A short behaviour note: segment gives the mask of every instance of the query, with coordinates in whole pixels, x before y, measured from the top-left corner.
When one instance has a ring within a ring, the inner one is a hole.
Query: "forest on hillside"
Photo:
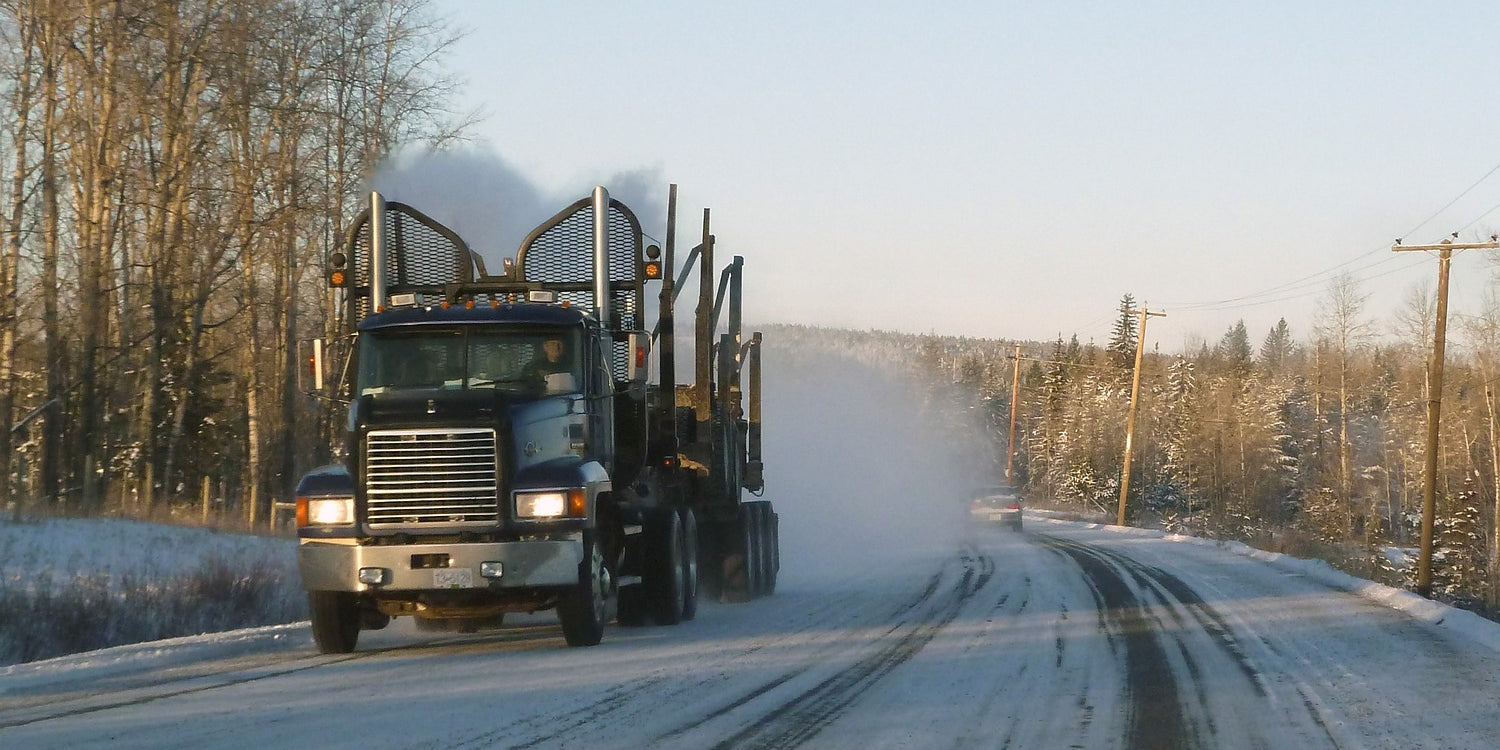
[[[1313,327],[1298,333],[1284,319],[1256,338],[1241,322],[1193,352],[1143,351],[1126,507],[1127,523],[1245,542],[1266,549],[1325,559],[1355,574],[1397,585],[1413,585],[1411,566],[1392,561],[1392,549],[1414,556],[1420,532],[1427,425],[1428,371],[1437,314],[1431,289],[1416,288],[1392,320],[1375,320],[1366,311],[1368,297],[1349,276],[1328,283]],[[771,337],[799,336],[871,363],[901,363],[928,397],[947,403],[950,414],[967,413],[990,450],[989,476],[1001,482],[1009,464],[1012,480],[1032,501],[1078,508],[1113,519],[1119,507],[1139,323],[1132,297],[1126,294],[1107,345],[1080,344],[1076,336],[1049,342],[1021,342],[877,332],[836,332],[791,328]],[[1495,611],[1500,600],[1500,426],[1494,382],[1500,370],[1500,305],[1492,299],[1478,315],[1457,316],[1448,334],[1463,345],[1449,348],[1446,360],[1439,439],[1432,593],[1467,607]]]

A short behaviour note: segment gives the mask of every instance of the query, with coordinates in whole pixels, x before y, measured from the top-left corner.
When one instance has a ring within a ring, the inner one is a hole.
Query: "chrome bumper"
[[[580,565],[583,559],[583,545],[580,533],[576,538],[558,540],[491,543],[361,546],[304,539],[298,549],[298,561],[304,588],[309,591],[425,591],[454,589],[453,580],[462,577],[462,570],[469,570],[470,589],[512,588],[572,585],[578,583]],[[385,569],[385,582],[377,585],[361,584],[358,575],[362,568]],[[504,570],[499,578],[483,578],[480,574],[480,563],[500,562]],[[426,567],[436,555],[447,555],[447,566],[443,568]],[[438,585],[439,571],[446,585]]]

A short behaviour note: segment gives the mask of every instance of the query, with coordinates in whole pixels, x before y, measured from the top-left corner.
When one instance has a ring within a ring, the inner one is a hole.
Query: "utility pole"
[[[1417,587],[1417,593],[1430,599],[1432,583],[1432,560],[1440,429],[1441,396],[1445,354],[1445,341],[1450,264],[1453,250],[1472,249],[1500,249],[1500,244],[1493,235],[1488,243],[1454,243],[1457,233],[1437,244],[1405,246],[1398,240],[1392,247],[1393,252],[1412,251],[1439,251],[1439,276],[1433,350],[1429,366],[1429,390],[1427,400],[1427,435],[1424,471],[1423,508]]]
[[[1148,311],[1144,306],[1138,310],[1130,310],[1125,312],[1140,314],[1140,320],[1134,366],[1133,382],[1127,422],[1127,431],[1124,450],[1120,497],[1116,524],[1124,527],[1126,514],[1126,499],[1128,495],[1134,427],[1138,394],[1142,364],[1147,318],[1151,316],[1165,317],[1165,313]]]
[[[1014,488],[1013,468],[1015,433],[1017,406],[1021,345],[1017,343],[1013,357],[1013,380],[1011,396],[1007,462],[1005,476],[1009,485]]]

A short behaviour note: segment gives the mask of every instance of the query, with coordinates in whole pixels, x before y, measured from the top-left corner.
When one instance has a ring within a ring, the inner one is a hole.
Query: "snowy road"
[[[704,605],[697,620],[672,628],[611,629],[601,647],[569,650],[548,616],[483,635],[433,637],[402,625],[363,634],[359,652],[344,656],[318,656],[303,625],[151,644],[14,667],[0,673],[0,748],[46,747],[677,748],[1322,748],[1492,748],[1500,737],[1500,654],[1450,631],[1273,565],[1225,550],[1033,517],[1024,534],[979,527],[954,546],[873,559],[864,576],[787,577],[775,597],[743,605]]]

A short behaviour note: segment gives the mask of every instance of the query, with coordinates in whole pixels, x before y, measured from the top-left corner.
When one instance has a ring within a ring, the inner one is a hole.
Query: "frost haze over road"
[[[363,636],[354,655],[321,656],[303,624],[137,645],[0,670],[0,747],[39,747],[660,748],[911,747],[1481,748],[1499,738],[1500,654],[1481,640],[1500,640],[1492,623],[1457,629],[1328,585],[1315,567],[1260,559],[1243,550],[1031,516],[1023,533],[969,524],[960,499],[972,478],[909,404],[898,379],[851,366],[768,361],[767,441],[768,494],[782,512],[783,576],[776,595],[747,604],[704,604],[696,620],[671,628],[611,628],[598,648],[566,649],[551,614],[519,619],[504,631],[467,635],[419,633],[404,622]]]

